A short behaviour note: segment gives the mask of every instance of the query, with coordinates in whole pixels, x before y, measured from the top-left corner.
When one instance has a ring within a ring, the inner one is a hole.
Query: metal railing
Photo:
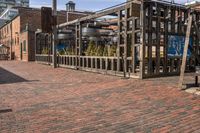
[[[9,59],[9,55],[7,54],[0,54],[0,60],[8,60]]]

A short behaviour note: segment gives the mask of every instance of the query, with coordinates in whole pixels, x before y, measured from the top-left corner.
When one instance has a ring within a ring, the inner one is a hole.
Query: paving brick
[[[139,80],[134,79],[124,80],[118,77],[109,76],[60,68],[54,69],[49,66],[42,65],[32,62],[29,63],[13,61],[2,61],[0,64],[0,108],[6,107],[12,108],[12,112],[4,113],[0,113],[0,132],[6,133],[21,132],[50,132],[55,133],[59,132],[70,133],[78,132],[83,133],[115,133],[156,132],[154,133],[181,132],[200,132],[200,97],[177,89],[178,77],[172,77],[155,79]],[[192,78],[187,78],[187,82],[192,82]]]

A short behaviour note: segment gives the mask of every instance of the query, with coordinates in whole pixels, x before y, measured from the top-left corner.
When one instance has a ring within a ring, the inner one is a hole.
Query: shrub
[[[66,55],[66,53],[65,49],[61,49],[63,50],[58,51],[59,55]]]
[[[104,48],[103,56],[108,56],[108,47],[106,45]]]
[[[98,45],[96,52],[96,56],[103,56],[104,51],[104,47],[100,45],[99,47]]]
[[[110,55],[111,56],[115,56],[116,55],[117,47],[116,45],[112,45],[110,48],[110,53],[109,51]]]
[[[48,54],[49,52],[49,48],[46,47],[42,49],[42,54]]]
[[[86,51],[85,54],[88,56],[94,55],[96,50],[94,49],[96,49],[95,42],[94,41],[90,41],[89,43]]]
[[[73,49],[74,48],[67,48],[66,53],[68,55],[74,55],[75,53]]]

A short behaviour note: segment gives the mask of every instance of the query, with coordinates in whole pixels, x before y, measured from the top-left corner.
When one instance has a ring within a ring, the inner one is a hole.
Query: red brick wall
[[[75,19],[81,18],[86,16],[88,15],[76,12],[67,12],[66,14],[67,22],[70,21],[77,20]]]
[[[20,39],[20,48],[22,49],[21,53],[22,55],[22,59],[21,60],[25,61],[29,61],[29,56],[28,58],[29,52],[28,44],[29,46],[28,37],[28,32],[23,32],[22,34],[21,32]],[[26,49],[24,52],[24,47],[26,47]],[[26,43],[24,44],[24,41]],[[23,46],[25,45],[26,45],[27,46]]]
[[[20,16],[16,17],[11,23],[12,23],[12,52],[14,53],[13,57],[14,55],[14,59],[19,60],[20,60],[20,49],[21,51],[20,46],[20,27],[21,29],[20,22]]]

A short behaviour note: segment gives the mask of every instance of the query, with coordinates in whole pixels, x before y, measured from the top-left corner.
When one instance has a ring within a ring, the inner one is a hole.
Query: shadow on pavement
[[[12,83],[25,82],[31,82],[27,80],[11,72],[8,72],[10,71],[3,69],[5,68],[0,67],[0,84],[8,84]]]

